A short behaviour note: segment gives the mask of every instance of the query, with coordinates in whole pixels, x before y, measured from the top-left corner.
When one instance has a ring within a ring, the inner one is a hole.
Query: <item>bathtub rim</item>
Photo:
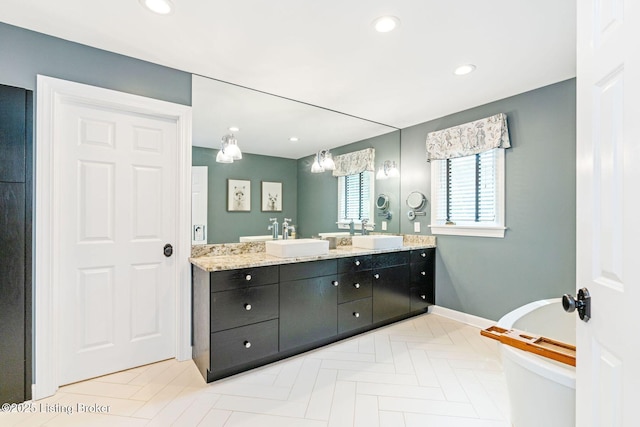
[[[568,365],[564,366],[552,362],[543,357],[504,344],[500,344],[501,352],[502,355],[520,366],[532,372],[545,378],[570,388],[575,389],[575,368]],[[543,300],[535,301],[517,308],[501,317],[498,322],[498,326],[505,329],[512,329],[515,322],[522,317],[538,308],[553,304],[559,304],[561,307],[561,298],[554,298]]]

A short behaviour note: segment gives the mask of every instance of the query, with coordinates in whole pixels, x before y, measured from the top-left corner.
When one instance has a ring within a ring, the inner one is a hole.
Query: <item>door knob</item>
[[[163,250],[164,254],[166,257],[170,257],[173,253],[173,248],[171,244],[167,243],[164,247]]]
[[[583,288],[578,290],[578,294],[577,299],[569,294],[564,294],[562,298],[562,302],[564,310],[569,313],[578,310],[578,314],[581,320],[588,322],[591,317],[590,306],[590,296],[589,292],[587,288]]]

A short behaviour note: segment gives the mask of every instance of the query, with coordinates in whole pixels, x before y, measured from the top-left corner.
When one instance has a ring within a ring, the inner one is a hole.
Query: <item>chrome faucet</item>
[[[350,235],[354,235],[355,233],[355,225],[353,220],[352,218],[349,224],[349,233]]]
[[[268,226],[268,230],[272,230],[272,237],[273,241],[278,239],[279,231],[279,225],[277,221],[277,218],[270,218],[269,221],[273,221],[271,225]]]
[[[282,225],[282,230],[283,238],[284,240],[288,239],[289,235],[289,229],[290,227],[288,222],[293,220],[286,218],[284,218]]]
[[[367,235],[368,233],[368,229],[367,231],[366,226],[368,223],[368,219],[362,219],[361,222],[361,234],[363,235]]]

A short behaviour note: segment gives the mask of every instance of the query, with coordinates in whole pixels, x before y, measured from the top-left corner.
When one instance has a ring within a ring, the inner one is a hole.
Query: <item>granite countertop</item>
[[[194,249],[190,262],[195,266],[208,272],[265,266],[270,265],[276,265],[355,256],[381,253],[394,252],[401,250],[409,250],[435,247],[435,237],[429,236],[408,236],[412,237],[424,237],[421,239],[407,238],[405,237],[402,248],[395,249],[373,250],[354,247],[350,245],[339,245],[334,249],[330,249],[328,254],[316,256],[294,257],[284,258],[268,255],[264,250],[264,242],[253,244],[237,244],[205,245]]]

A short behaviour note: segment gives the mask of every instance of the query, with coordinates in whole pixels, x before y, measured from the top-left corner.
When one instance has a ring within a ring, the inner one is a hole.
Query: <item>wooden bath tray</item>
[[[550,339],[545,337],[535,336],[521,331],[504,329],[497,326],[493,326],[480,331],[481,335],[497,340],[504,344],[512,346],[522,350],[534,353],[572,366],[576,366],[576,347],[572,345]]]

